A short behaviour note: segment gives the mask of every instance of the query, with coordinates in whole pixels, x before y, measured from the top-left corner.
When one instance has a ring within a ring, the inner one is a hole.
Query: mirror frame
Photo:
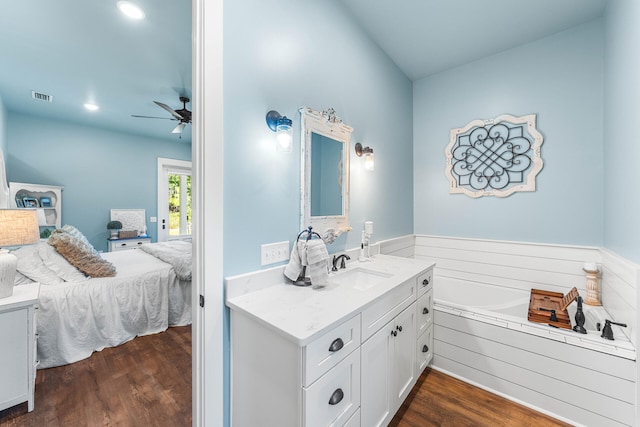
[[[332,243],[340,234],[353,230],[349,225],[349,181],[350,171],[349,156],[352,127],[343,123],[332,108],[320,112],[307,107],[301,107],[299,110],[301,117],[301,206],[300,225],[302,231],[310,226],[319,234],[326,243]],[[342,215],[326,216],[311,216],[311,197],[309,197],[311,189],[311,147],[312,133],[316,133],[339,142],[343,143],[342,158],[343,162],[342,179],[342,202],[343,208]]]

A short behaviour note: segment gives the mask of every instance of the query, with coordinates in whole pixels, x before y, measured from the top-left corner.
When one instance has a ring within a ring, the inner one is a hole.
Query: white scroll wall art
[[[463,193],[475,198],[486,196],[506,197],[518,191],[535,191],[535,178],[544,165],[540,154],[543,138],[536,128],[536,115],[532,114],[519,117],[504,114],[492,120],[475,120],[460,128],[452,129],[450,133],[450,142],[445,149],[446,161],[446,175],[450,182],[450,193]]]

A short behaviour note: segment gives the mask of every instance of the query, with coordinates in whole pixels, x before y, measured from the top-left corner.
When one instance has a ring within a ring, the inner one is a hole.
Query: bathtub
[[[531,322],[527,318],[530,292],[473,282],[436,277],[434,285],[434,368],[572,424],[590,426],[637,426],[635,411],[635,349],[620,327],[614,326],[614,342],[601,337],[597,324],[604,325],[604,319],[611,319],[603,307],[583,306],[588,334],[580,334],[574,331]],[[577,303],[573,302],[568,308],[573,327]]]
[[[478,283],[458,281],[449,281],[446,286],[434,287],[434,300],[436,310],[445,311],[480,321],[494,324],[548,338],[591,349],[624,358],[635,360],[635,348],[621,327],[613,325],[614,342],[601,337],[601,329],[605,323],[605,319],[611,319],[604,307],[583,304],[583,311],[585,315],[585,328],[588,334],[580,334],[571,330],[552,327],[548,325],[530,322],[527,319],[530,291],[501,287]],[[577,302],[572,302],[567,309],[571,322],[572,327],[575,326],[575,315],[577,308]]]

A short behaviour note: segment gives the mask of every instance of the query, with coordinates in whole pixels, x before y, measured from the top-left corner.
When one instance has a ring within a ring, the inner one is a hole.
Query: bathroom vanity
[[[345,269],[332,274],[327,285],[322,287],[299,287],[286,283],[280,267],[234,277],[227,279],[227,304],[231,309],[231,426],[238,427],[262,425],[296,426],[384,426],[388,424],[432,358],[433,340],[433,262],[377,254],[371,262],[350,261]]]

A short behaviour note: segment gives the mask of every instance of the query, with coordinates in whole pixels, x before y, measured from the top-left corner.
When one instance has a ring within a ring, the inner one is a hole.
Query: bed
[[[47,241],[13,251],[18,258],[17,285],[34,281],[41,282],[38,314],[36,320],[38,338],[37,349],[40,369],[68,364],[87,358],[95,351],[119,345],[139,336],[162,332],[171,326],[183,326],[191,323],[191,243],[178,241],[146,244],[135,250],[120,251],[93,255],[102,259],[97,261],[112,266],[114,271],[109,277],[89,277],[63,256]]]

